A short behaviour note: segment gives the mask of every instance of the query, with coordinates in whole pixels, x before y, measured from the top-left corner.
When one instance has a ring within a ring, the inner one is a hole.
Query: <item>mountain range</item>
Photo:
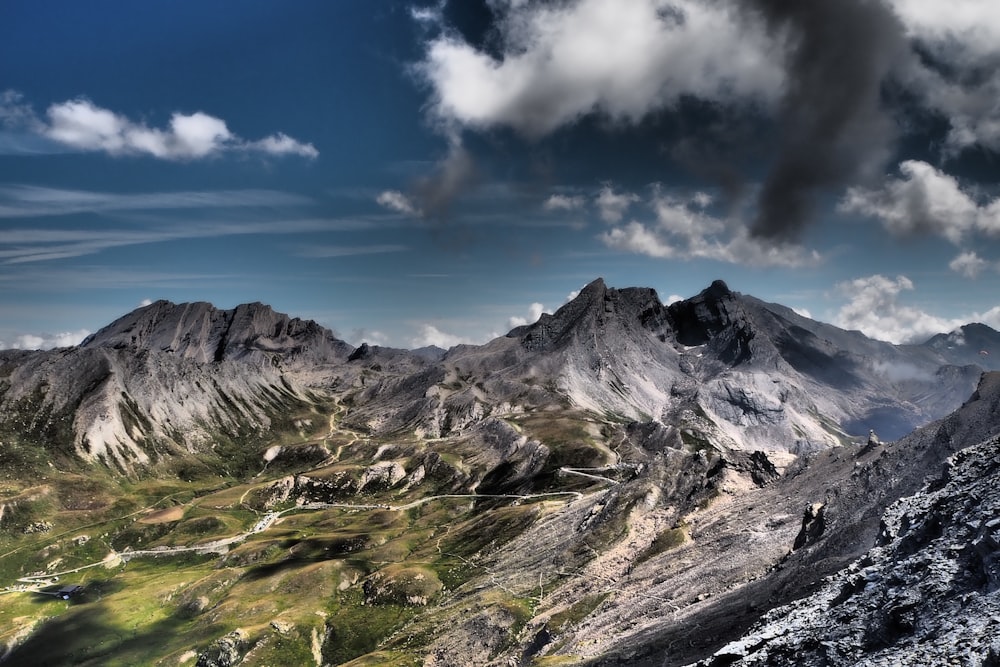
[[[314,322],[287,317],[258,302],[223,311],[205,303],[155,302],[119,318],[71,349],[0,352],[0,458],[6,485],[0,492],[0,547],[10,554],[0,574],[30,589],[74,565],[103,575],[82,581],[88,594],[62,611],[14,606],[20,620],[0,636],[11,664],[270,664],[283,650],[302,653],[302,664],[571,665],[787,664],[788,655],[814,655],[807,664],[856,664],[867,656],[910,656],[898,664],[925,664],[945,654],[913,647],[947,619],[921,606],[925,597],[974,611],[978,633],[995,622],[995,527],[961,528],[946,511],[907,542],[931,506],[971,508],[970,487],[987,489],[996,469],[969,464],[964,449],[995,457],[1000,333],[974,323],[916,345],[894,345],[803,317],[790,309],[732,291],[719,280],[693,298],[665,306],[651,288],[612,289],[597,278],[561,308],[486,344],[412,350],[348,344]],[[886,585],[894,562],[935,563],[946,569],[975,552],[981,575],[972,583],[942,578],[932,596],[914,576]],[[903,601],[876,637],[824,633],[835,613],[873,613],[888,599]],[[128,592],[145,590],[170,611],[132,619]],[[155,649],[143,663],[119,631],[126,621]],[[78,625],[93,634],[59,649],[50,638]],[[152,548],[151,574],[133,573],[131,561]],[[966,654],[988,662],[992,643],[965,643]],[[316,583],[321,601],[296,588],[299,579]],[[954,628],[944,633],[958,646],[965,635]],[[953,454],[949,477],[933,482]],[[275,604],[251,604],[249,592]]]

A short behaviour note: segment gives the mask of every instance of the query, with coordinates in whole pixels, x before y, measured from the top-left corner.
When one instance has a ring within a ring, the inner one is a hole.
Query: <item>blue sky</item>
[[[665,299],[692,296],[719,277],[733,288],[890,341],[917,340],[975,319],[999,327],[1000,155],[1000,6],[990,0],[847,0],[790,7],[772,0],[454,0],[447,2],[376,0],[139,3],[109,0],[84,3],[53,0],[0,4],[0,347],[43,347],[74,342],[148,300],[209,301],[224,309],[253,300],[326,325],[347,340],[407,347],[484,341],[557,306],[598,275],[612,286],[651,286]]]

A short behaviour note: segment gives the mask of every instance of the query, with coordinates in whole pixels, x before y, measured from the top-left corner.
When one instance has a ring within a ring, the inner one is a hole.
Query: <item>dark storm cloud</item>
[[[577,0],[573,2],[512,2],[476,3],[475,31],[443,31],[428,43],[426,57],[414,70],[433,90],[430,108],[434,120],[454,132],[507,127],[526,137],[538,139],[595,114],[634,128],[646,117],[664,112],[679,114],[687,98],[739,112],[772,118],[777,138],[767,149],[766,158],[748,168],[741,154],[735,171],[713,169],[732,200],[739,199],[741,180],[753,180],[760,168],[767,169],[753,226],[754,235],[762,239],[793,240],[812,217],[819,197],[839,194],[844,188],[882,171],[895,143],[894,123],[882,104],[882,86],[903,56],[909,53],[903,25],[886,0],[749,0],[745,1],[661,0]],[[429,196],[461,190],[449,186],[451,169],[442,168]],[[742,145],[742,154],[759,151]]]
[[[475,187],[479,180],[477,167],[471,153],[457,140],[452,140],[447,155],[439,162],[431,173],[418,179],[412,189],[412,196],[423,217],[438,218],[446,218],[450,212],[453,202],[463,194]]]
[[[779,119],[782,136],[776,161],[765,179],[752,232],[759,237],[787,240],[796,238],[815,213],[818,196],[842,192],[843,187],[880,172],[891,153],[896,134],[893,121],[882,105],[882,85],[906,51],[903,26],[888,6],[876,0],[846,0],[810,2],[799,0],[752,0],[751,9],[761,15],[774,35],[786,41],[786,87]]]

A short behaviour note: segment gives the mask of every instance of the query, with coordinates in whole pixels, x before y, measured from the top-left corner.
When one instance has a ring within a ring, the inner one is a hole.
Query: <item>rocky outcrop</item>
[[[665,423],[714,448],[801,454],[835,446],[876,428],[890,440],[957,407],[973,388],[980,368],[954,365],[974,342],[990,348],[991,330],[980,325],[921,346],[893,346],[805,318],[781,306],[742,295],[718,280],[695,297],[665,307],[649,288],[613,289],[597,278],[560,309],[487,344],[412,352],[364,344],[355,350],[315,322],[291,318],[257,302],[222,311],[206,303],[173,304],[162,300],[128,314],[88,338],[79,348],[30,353],[0,351],[0,427],[62,449],[64,455],[132,471],[173,453],[204,451],[219,434],[232,438],[269,430],[276,415],[331,393],[348,409],[342,418],[345,426],[379,435],[406,431],[433,438],[471,433],[483,419],[567,407],[628,420]],[[994,363],[986,348],[973,357],[984,367]]]
[[[207,649],[198,655],[196,667],[232,667],[239,664],[243,653],[247,648],[247,632],[237,629],[216,641]]]
[[[268,363],[274,361],[319,363],[324,361],[345,360],[352,350],[351,346],[335,338],[330,331],[310,320],[291,318],[260,303],[243,304],[231,310],[222,310],[204,302],[177,304],[161,300],[125,315],[84,340],[80,347],[107,347],[121,349],[160,351],[202,363],[251,358]]]
[[[803,515],[802,526],[799,533],[796,537],[792,547],[794,551],[815,543],[821,538],[825,530],[825,520],[824,511],[825,505],[821,503],[814,503],[807,507]]]
[[[863,557],[828,579],[818,593],[769,613],[748,633],[698,664],[707,667],[723,665],[779,665],[828,666],[865,664],[870,666],[951,664],[992,665],[1000,662],[1000,439],[995,438],[951,456],[945,474],[916,495],[898,501],[886,512],[876,545]]]

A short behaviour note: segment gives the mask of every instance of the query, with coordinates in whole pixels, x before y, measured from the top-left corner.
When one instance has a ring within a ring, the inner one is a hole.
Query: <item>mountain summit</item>
[[[71,349],[0,352],[0,534],[7,543],[0,574],[6,576],[0,651],[14,664],[197,662],[201,664],[418,664],[447,667],[547,664],[588,665],[785,664],[788,656],[816,656],[805,664],[854,665],[890,645],[905,648],[911,664],[940,661],[951,649],[913,648],[911,638],[945,637],[959,645],[970,633],[951,620],[970,618],[978,637],[996,635],[997,526],[975,514],[995,482],[997,464],[954,458],[949,476],[901,505],[957,451],[982,441],[973,458],[995,457],[1000,374],[989,374],[1000,333],[975,324],[916,345],[896,346],[824,324],[714,282],[691,299],[664,305],[652,288],[612,288],[598,278],[557,311],[482,345],[412,351],[365,345],[353,348],[316,323],[286,316],[258,302],[223,311],[205,303],[155,303],[127,314]],[[90,605],[22,604],[17,595],[53,592],[57,576],[95,596],[101,615]],[[962,644],[971,663],[995,649],[979,640]],[[942,613],[920,603],[930,597]]]
[[[599,277],[558,310],[483,346],[459,346],[446,353],[425,354],[372,346],[358,351],[315,322],[289,317],[257,302],[222,311],[206,303],[175,304],[162,300],[133,311],[95,333],[75,349],[25,355],[7,354],[2,406],[31,395],[57,423],[72,424],[77,452],[113,452],[128,448],[140,462],[153,442],[174,442],[188,448],[224,423],[230,431],[243,421],[240,406],[256,406],[250,425],[270,424],[275,394],[296,401],[318,389],[348,396],[355,406],[345,418],[357,427],[384,434],[410,429],[439,436],[460,431],[485,416],[568,404],[597,415],[670,424],[724,448],[798,453],[828,447],[873,429],[890,440],[957,407],[974,388],[980,372],[1000,359],[989,355],[1000,335],[979,324],[922,346],[893,346],[802,317],[784,307],[741,295],[719,280],[691,299],[665,306],[650,288],[611,289]],[[969,364],[969,343],[985,348],[972,357],[979,365]],[[169,433],[162,420],[172,416]]]
[[[275,312],[271,307],[260,303],[242,304],[231,310],[222,310],[204,302],[177,304],[161,300],[131,312],[93,334],[81,343],[81,347],[105,347],[123,349],[160,351],[199,362],[215,362],[251,357],[275,355],[285,358],[305,354],[315,361],[324,356],[344,360],[354,348],[335,338],[331,332],[311,320],[303,320]]]

